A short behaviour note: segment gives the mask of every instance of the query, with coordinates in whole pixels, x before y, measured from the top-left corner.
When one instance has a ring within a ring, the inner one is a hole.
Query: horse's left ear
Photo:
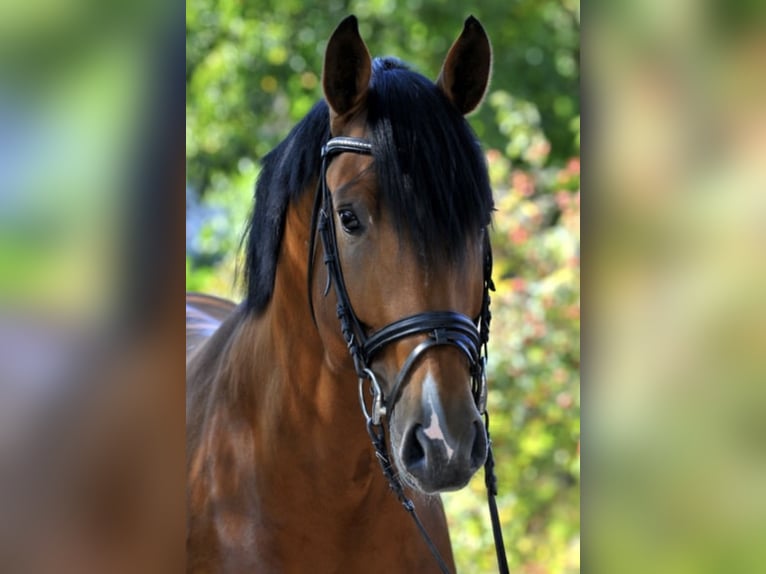
[[[335,116],[343,116],[358,109],[365,99],[371,74],[371,58],[366,46],[359,34],[356,16],[351,15],[344,19],[338,26],[332,35],[327,45],[323,70],[323,87],[326,100]]]
[[[464,24],[464,28],[460,36],[452,46],[444,62],[436,83],[463,115],[467,114],[474,110],[482,101],[488,86],[491,70],[492,51],[489,39],[483,27],[475,17],[469,15]]]

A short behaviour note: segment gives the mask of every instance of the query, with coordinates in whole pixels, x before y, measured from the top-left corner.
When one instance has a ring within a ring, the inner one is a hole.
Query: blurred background
[[[180,2],[62,0],[0,1],[0,571],[11,574],[167,572],[177,570],[184,560],[184,374],[183,315],[184,111],[184,5]]]
[[[587,475],[583,481],[584,571],[630,573],[749,573],[766,571],[766,203],[766,3],[736,0],[728,2],[596,2],[588,14],[583,49],[587,141],[585,148],[587,203],[584,220],[584,280],[586,328],[583,376],[586,381],[583,453]]]
[[[516,572],[579,573],[580,251],[580,188],[579,3],[570,1],[483,2],[474,7],[461,2],[385,0],[370,2],[337,2],[322,6],[297,0],[232,2],[228,0],[191,0],[187,3],[186,118],[187,187],[186,288],[242,300],[236,277],[239,244],[252,203],[260,159],[280,141],[321,96],[321,75],[325,44],[337,24],[350,12],[359,17],[360,31],[373,56],[395,55],[434,80],[448,51],[470,13],[483,23],[494,47],[494,68],[490,91],[481,109],[469,118],[486,151],[497,206],[492,233],[497,291],[492,298],[493,315],[489,370],[491,429],[500,488],[499,507],[511,569]],[[459,572],[493,572],[496,566],[483,472],[479,472],[467,490],[444,496]]]

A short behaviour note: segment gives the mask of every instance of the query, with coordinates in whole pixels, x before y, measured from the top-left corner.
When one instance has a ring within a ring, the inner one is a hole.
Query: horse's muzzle
[[[419,423],[413,424],[404,432],[398,452],[399,461],[407,481],[420,490],[427,493],[456,490],[466,486],[474,473],[485,463],[488,446],[486,430],[479,417],[466,427],[464,432],[458,437],[451,436],[448,430],[440,428],[433,414],[430,423],[427,427]]]

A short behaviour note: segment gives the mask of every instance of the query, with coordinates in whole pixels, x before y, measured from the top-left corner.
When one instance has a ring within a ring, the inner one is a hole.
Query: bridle
[[[491,315],[489,309],[489,291],[494,288],[491,278],[492,261],[488,238],[485,232],[484,291],[481,312],[475,321],[465,315],[451,311],[428,311],[402,318],[380,329],[368,336],[354,310],[347,291],[339,257],[332,203],[332,197],[326,182],[326,170],[333,157],[344,152],[372,155],[372,146],[367,140],[347,137],[334,137],[322,149],[322,165],[312,220],[312,242],[310,254],[309,284],[312,280],[314,241],[317,229],[324,248],[324,261],[328,269],[328,278],[324,292],[325,296],[334,282],[337,301],[337,314],[341,324],[341,329],[359,378],[361,403],[365,416],[375,425],[379,425],[383,417],[390,419],[403,386],[411,369],[426,351],[435,346],[450,345],[459,349],[469,360],[474,400],[480,413],[485,413],[487,391],[485,370],[486,352]],[[424,333],[429,337],[415,347],[405,361],[395,380],[392,391],[385,400],[376,376],[369,366],[376,354],[392,342]],[[372,407],[368,410],[364,400],[363,384],[369,380],[372,394]]]
[[[450,572],[416,514],[414,505],[405,494],[403,487],[393,468],[388,455],[382,419],[390,420],[397,401],[413,367],[428,350],[437,346],[451,346],[460,350],[468,360],[472,383],[472,394],[477,408],[484,418],[489,439],[489,419],[486,410],[487,389],[486,368],[490,319],[490,291],[495,289],[492,279],[492,255],[487,231],[484,229],[483,301],[479,316],[474,320],[463,314],[452,311],[426,311],[402,318],[368,335],[354,311],[346,287],[339,256],[335,226],[332,197],[326,181],[326,171],[332,159],[343,152],[372,155],[372,145],[367,139],[347,137],[333,137],[323,146],[321,152],[321,168],[312,214],[308,269],[309,307],[314,318],[312,288],[316,235],[321,239],[328,273],[324,296],[334,283],[337,302],[337,317],[358,377],[360,405],[367,424],[367,428],[384,474],[397,497],[413,518],[443,572]],[[385,397],[370,365],[375,355],[388,345],[399,340],[423,334],[428,336],[411,351],[395,379],[391,392]],[[494,497],[497,493],[491,444],[489,440],[485,472],[499,567],[502,573],[508,572]],[[365,399],[365,381],[370,383],[371,404],[369,408]]]

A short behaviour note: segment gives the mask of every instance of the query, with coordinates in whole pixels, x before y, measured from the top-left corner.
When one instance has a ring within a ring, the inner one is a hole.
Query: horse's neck
[[[229,571],[243,571],[250,567],[266,571],[404,571],[431,572],[436,566],[407,513],[390,492],[369,439],[360,410],[353,370],[342,376],[325,364],[323,348],[313,337],[313,325],[287,330],[280,309],[276,306],[240,329],[253,344],[249,347],[250,369],[262,368],[252,378],[251,392],[240,385],[244,372],[233,379],[248,407],[240,406],[242,421],[229,421],[226,436],[218,439],[217,483],[212,490],[218,498],[214,519],[217,543],[227,551],[220,553]],[[451,556],[442,505],[416,497],[420,516],[448,562]],[[370,556],[382,551],[388,556],[387,563],[370,564]],[[288,335],[286,331],[298,332],[299,336]]]
[[[262,464],[279,466],[287,459],[298,459],[305,468],[319,473],[312,478],[315,483],[326,477],[328,482],[337,485],[336,479],[343,479],[343,472],[350,472],[347,466],[338,464],[339,457],[346,459],[363,455],[369,458],[369,442],[358,402],[354,370],[335,371],[326,362],[324,349],[311,321],[302,321],[289,310],[285,313],[279,308],[269,309],[260,328],[264,331],[259,341],[263,348],[253,350],[261,358],[259,375],[254,388],[254,431],[263,438],[262,442],[268,446],[263,453]]]
[[[232,443],[239,432],[253,436],[256,457],[261,470],[280,467],[287,460],[299,459],[304,469],[320,472],[317,479],[335,483],[355,465],[337,463],[357,456],[370,460],[369,441],[358,402],[355,375],[350,363],[345,368],[329,367],[322,344],[303,298],[288,283],[301,283],[300,278],[290,278],[281,273],[277,278],[273,300],[262,314],[254,314],[240,307],[224,322],[190,363],[188,423],[191,433],[190,451],[206,450],[209,457],[221,452],[224,440],[239,452],[246,450]]]
[[[201,385],[195,382],[199,392],[190,411],[194,435],[189,442],[189,471],[190,537],[193,547],[189,560],[197,562],[196,548],[218,546],[220,560],[231,561],[223,570],[238,571],[253,567],[280,570],[294,559],[295,542],[304,538],[309,524],[312,532],[311,544],[334,545],[358,518],[360,509],[378,506],[390,496],[373,454],[358,405],[353,370],[344,381],[325,364],[324,353],[312,322],[297,325],[293,310],[280,308],[278,298],[259,318],[240,310],[225,323],[209,342],[198,362],[215,362],[217,375]]]

